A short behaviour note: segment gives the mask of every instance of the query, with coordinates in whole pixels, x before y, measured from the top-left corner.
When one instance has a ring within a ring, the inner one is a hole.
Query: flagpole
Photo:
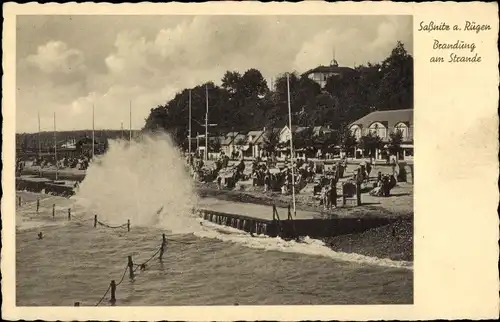
[[[95,107],[93,103],[92,116],[92,159],[94,158],[95,152]]]
[[[192,116],[192,101],[191,90],[189,90],[189,134],[188,153],[189,156],[188,159],[189,164],[188,162],[189,168],[191,165],[191,145],[192,127],[192,120],[191,122]]]
[[[132,114],[131,101],[129,101],[129,141],[133,140],[132,139]]]
[[[41,158],[41,132],[40,117],[40,113],[38,110],[38,157]]]
[[[205,127],[205,161],[209,160],[208,159],[208,105],[208,85],[206,85],[206,108]]]
[[[56,114],[54,111],[54,153],[55,159],[56,171],[56,175],[55,180],[58,180],[58,167],[57,150],[57,144],[56,127]]]
[[[291,163],[292,185],[292,197],[294,216],[296,216],[296,209],[295,190],[295,186],[294,165],[294,160],[293,139],[292,123],[291,112],[290,92],[289,75],[290,74],[287,74],[287,81],[288,103],[289,119],[290,139],[290,143]]]
[[[41,177],[42,172],[41,163],[42,162],[41,157],[41,126],[40,117],[40,113],[38,110],[38,156],[40,164],[40,169],[39,173]]]

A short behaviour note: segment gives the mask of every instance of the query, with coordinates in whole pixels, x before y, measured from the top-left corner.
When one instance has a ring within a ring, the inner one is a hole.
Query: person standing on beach
[[[324,210],[328,210],[330,205],[329,198],[329,186],[327,185],[323,187],[323,191],[322,194],[323,200]]]
[[[336,187],[337,183],[337,179],[335,176],[331,181],[330,192],[329,194],[330,204],[332,208],[336,208],[337,206],[337,189]]]
[[[267,171],[264,178],[264,192],[267,192],[269,188],[270,184],[270,173],[271,172]]]

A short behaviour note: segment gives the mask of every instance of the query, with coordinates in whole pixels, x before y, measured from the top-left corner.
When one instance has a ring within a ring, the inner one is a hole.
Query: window
[[[381,138],[385,138],[387,135],[387,130],[385,126],[381,123],[379,122],[375,122],[371,124],[369,128],[369,133],[375,136],[377,136]]]
[[[359,126],[355,125],[351,127],[351,132],[356,139],[359,140],[361,137],[361,128]]]
[[[395,132],[400,131],[403,139],[407,139],[409,135],[409,130],[408,126],[404,123],[401,122],[396,125],[394,130]]]

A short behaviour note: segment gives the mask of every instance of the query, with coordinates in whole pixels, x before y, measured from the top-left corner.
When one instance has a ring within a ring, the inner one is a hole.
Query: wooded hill
[[[413,108],[413,59],[399,40],[391,53],[384,61],[375,64],[369,63],[355,67],[355,73],[348,73],[340,77],[331,77],[323,90],[316,82],[295,72],[290,73],[291,106],[294,125],[305,126],[327,126],[340,132],[351,122],[375,110],[389,110]],[[237,71],[227,71],[222,79],[222,85],[218,86],[210,82],[192,88],[192,136],[205,131],[204,125],[206,105],[205,98],[205,86],[208,86],[209,108],[209,122],[218,125],[208,130],[213,135],[235,131],[245,132],[267,128],[283,127],[288,121],[286,72],[278,76],[271,89],[259,70],[251,68],[242,74]],[[189,115],[188,111],[189,89],[183,89],[171,100],[162,105],[152,109],[146,121],[144,130],[167,130],[178,144],[183,144],[188,136]]]

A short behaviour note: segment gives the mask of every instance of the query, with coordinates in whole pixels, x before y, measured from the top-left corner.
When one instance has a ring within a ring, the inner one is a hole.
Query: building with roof
[[[401,109],[397,110],[375,111],[351,123],[349,126],[351,132],[359,142],[361,137],[371,134],[379,137],[386,148],[390,140],[390,134],[400,131],[402,135],[402,142],[401,146],[402,150],[402,158],[413,157],[413,109]],[[376,151],[375,158],[380,158],[381,154],[380,151]],[[358,149],[359,152],[363,153],[362,149]]]
[[[280,130],[279,139],[280,137],[279,142],[282,143],[286,143],[290,141],[290,138],[292,134],[294,135],[299,133],[307,129],[307,127],[292,125],[291,129],[286,125]]]
[[[327,81],[330,77],[335,76],[341,77],[347,74],[353,74],[357,71],[349,67],[340,67],[335,59],[328,65],[330,66],[325,66],[321,65],[315,68],[311,69],[301,75],[307,77],[317,83],[323,88],[326,86]]]
[[[265,127],[264,130],[256,130],[248,132],[246,136],[246,145],[244,151],[244,156],[250,156],[253,158],[262,157],[263,145],[258,143],[263,143],[263,136],[265,131]]]
[[[233,142],[239,133],[237,132],[230,132],[225,135],[225,139],[222,142],[222,148],[221,148],[225,155],[229,156],[230,158],[233,154],[234,150],[234,146]]]
[[[236,157],[241,157],[244,149],[247,144],[247,135],[244,133],[234,132],[230,132],[225,135],[225,138],[222,143],[221,149],[223,153],[231,158]]]

